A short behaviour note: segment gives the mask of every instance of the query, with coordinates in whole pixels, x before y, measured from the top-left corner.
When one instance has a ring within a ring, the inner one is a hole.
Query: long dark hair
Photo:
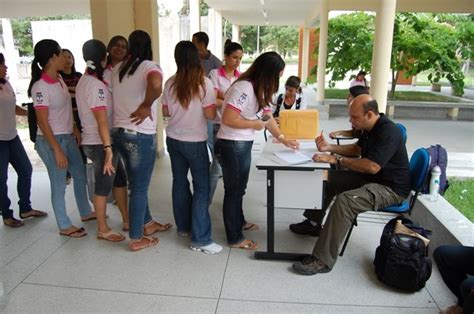
[[[148,33],[144,31],[140,30],[135,30],[130,34],[128,39],[129,47],[129,57],[127,61],[123,64],[120,70],[119,77],[120,83],[126,74],[133,75],[136,70],[141,63],[145,60],[152,60],[152,54],[151,39]]]
[[[31,97],[31,91],[33,84],[41,78],[42,71],[48,63],[49,61],[54,55],[59,56],[61,53],[61,48],[57,42],[51,39],[45,39],[40,41],[35,45],[34,50],[34,58],[32,62],[31,69],[31,78],[30,83],[28,89],[28,96]]]
[[[259,110],[273,103],[272,98],[273,94],[278,91],[279,85],[280,73],[285,69],[285,62],[278,53],[272,51],[264,53],[257,57],[248,70],[241,74],[237,81],[243,81],[243,80],[252,82],[255,95],[259,105]]]
[[[97,78],[102,81],[103,79],[104,68],[102,65],[102,61],[106,58],[107,50],[105,44],[99,40],[92,39],[85,42],[82,48],[83,58],[86,63],[92,61],[92,65],[87,64],[86,72],[89,74],[96,74]]]
[[[5,64],[5,59],[3,54],[1,52],[0,55],[0,64],[3,65]],[[0,84],[4,84],[6,83],[6,79],[4,78],[0,78]]]
[[[175,97],[184,108],[187,108],[192,99],[197,95],[201,96],[201,99],[205,96],[205,80],[204,80],[205,72],[203,68],[197,47],[191,41],[182,41],[177,44],[175,48],[174,57],[177,65],[177,71],[173,82],[171,88],[174,88]],[[202,89],[203,95],[200,95]]]
[[[69,49],[65,48],[63,48],[62,50],[63,54],[65,52],[69,53],[72,57],[73,63],[71,69],[71,74],[72,74],[76,73],[75,62],[75,58],[73,54]]]
[[[112,63],[112,61],[110,53],[111,48],[115,46],[119,41],[123,41],[126,43],[127,47],[127,52],[128,50],[128,42],[126,38],[120,35],[116,35],[111,38],[107,46],[107,52],[109,53],[107,57],[107,65],[113,64]]]

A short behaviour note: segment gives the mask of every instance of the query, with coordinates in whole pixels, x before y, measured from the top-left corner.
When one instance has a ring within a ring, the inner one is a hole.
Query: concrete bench
[[[461,102],[457,103],[451,102],[426,102],[404,101],[388,101],[388,104],[386,112],[388,116],[392,118],[413,119],[428,119],[443,120],[447,119],[451,120],[474,121],[474,102]],[[338,99],[328,99],[324,101],[328,111],[329,117],[333,117],[342,116],[347,117],[347,107],[346,100]]]

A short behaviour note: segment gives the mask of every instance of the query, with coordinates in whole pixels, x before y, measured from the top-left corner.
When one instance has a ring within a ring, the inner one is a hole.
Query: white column
[[[15,49],[14,42],[13,34],[11,24],[9,19],[1,18],[1,23],[3,31],[3,37],[5,49],[4,57],[5,57],[8,68],[8,76],[9,80],[12,84],[13,87],[18,86],[17,81],[18,83],[18,75],[17,64],[19,64],[19,53],[17,49]]]
[[[328,28],[328,0],[321,0],[320,21],[319,45],[318,56],[317,81],[317,88],[316,105],[323,105],[325,97],[325,77],[327,58],[327,50]]]
[[[310,33],[310,29],[306,28],[303,28],[302,49],[301,71],[301,78],[302,82],[306,82],[308,78],[309,74],[309,49]]]
[[[396,9],[396,0],[379,0],[378,4],[378,8],[376,12],[374,44],[372,60],[371,81],[370,93],[378,102],[380,112],[385,112],[387,104],[387,96],[390,73],[390,66],[393,37],[386,34],[393,34],[394,24]]]
[[[241,41],[241,30],[239,25],[232,25],[232,41],[240,43]]]
[[[213,8],[209,8],[208,13],[207,20],[208,18],[208,30],[207,32],[209,39],[208,49],[215,55],[218,57],[215,52],[216,46],[216,27],[215,22],[216,24],[216,17],[215,19],[216,12]]]
[[[200,1],[198,0],[189,0],[190,12],[189,10],[190,29],[190,33],[191,37],[194,33],[201,31],[200,18]]]
[[[222,15],[220,11],[215,11],[214,19],[215,19],[214,25],[215,29],[214,33],[215,33],[214,41],[215,43],[214,50],[211,52],[220,59],[222,60],[223,56],[223,30]]]

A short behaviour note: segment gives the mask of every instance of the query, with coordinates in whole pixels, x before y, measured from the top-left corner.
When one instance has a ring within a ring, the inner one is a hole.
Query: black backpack
[[[28,123],[30,138],[31,141],[34,142],[36,141],[37,133],[38,125],[37,127],[37,122],[36,113],[32,102],[28,103],[23,103],[22,106],[26,106],[28,111],[27,115],[28,119]]]
[[[446,176],[446,170],[448,161],[448,157],[446,149],[437,143],[436,145],[431,145],[427,150],[430,156],[430,166],[425,183],[422,189],[422,193],[427,194],[429,193],[429,186],[431,179],[431,171],[436,165],[440,167],[441,171],[439,186],[439,194],[443,195],[449,186],[449,183]]]
[[[397,234],[394,232],[397,219],[401,221],[403,225],[427,238],[431,237],[431,231],[422,228],[414,224],[411,220],[401,217],[396,217],[388,222],[384,228],[381,238],[379,247],[377,247],[374,262],[376,275],[380,281],[390,286],[413,292],[417,291],[424,287],[426,282],[431,277],[432,264],[431,259],[427,256],[428,248],[423,241],[417,237],[403,234]]]

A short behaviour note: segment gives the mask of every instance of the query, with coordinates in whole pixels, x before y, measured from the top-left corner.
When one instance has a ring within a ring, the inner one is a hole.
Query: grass
[[[437,95],[429,92],[409,91],[396,91],[394,98],[389,97],[389,100],[411,101],[440,102],[459,102],[458,99],[447,96],[441,95]],[[346,99],[347,95],[347,89],[325,89],[325,99]]]
[[[474,222],[474,179],[461,180],[457,179],[451,179],[451,177],[449,181],[450,185],[444,195],[444,198],[462,213],[472,222]]]

